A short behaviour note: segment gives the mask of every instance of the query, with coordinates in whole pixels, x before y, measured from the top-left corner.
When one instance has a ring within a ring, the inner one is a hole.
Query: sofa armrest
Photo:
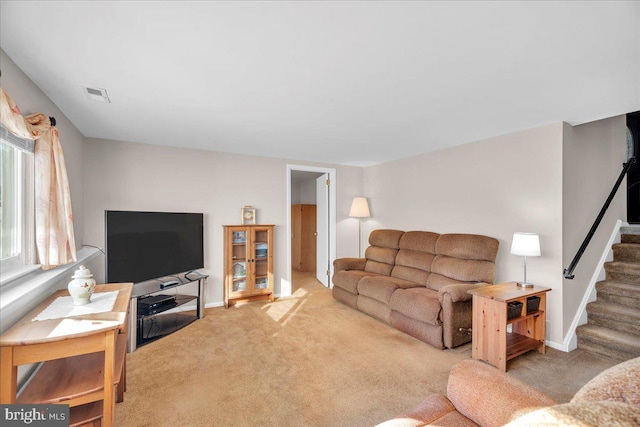
[[[509,375],[486,363],[471,359],[462,361],[455,365],[450,372],[447,388],[447,396],[459,412],[476,423],[485,427],[500,426],[519,416],[542,407],[552,405],[556,403],[553,399],[523,382]]]
[[[334,260],[333,264],[334,268],[334,271],[347,270],[358,270],[363,271],[365,267],[366,262],[366,258],[340,258]]]
[[[469,290],[490,285],[487,283],[456,283],[454,284],[446,285],[439,289],[438,294],[440,303],[442,304],[445,298],[445,295],[449,296],[452,303],[460,302],[465,301],[469,301],[472,299],[472,295],[468,293]]]
[[[399,415],[388,421],[376,425],[376,427],[419,427],[431,424],[450,413],[455,412],[455,408],[446,397],[438,394],[433,394],[429,396],[417,407],[410,412],[402,415]]]

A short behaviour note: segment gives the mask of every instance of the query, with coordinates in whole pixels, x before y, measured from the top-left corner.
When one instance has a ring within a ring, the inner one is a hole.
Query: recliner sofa
[[[437,348],[452,348],[470,341],[471,337],[468,331],[472,323],[472,310],[471,295],[466,292],[470,289],[494,283],[495,261],[499,244],[498,240],[486,236],[471,234],[441,234],[423,231],[375,230],[369,236],[369,245],[363,258],[343,258],[335,260],[332,293],[335,299],[353,308],[363,312]]]
[[[397,416],[378,425],[378,427],[413,427],[432,426],[445,427],[449,426],[462,427],[525,427],[544,426],[548,427],[573,426],[579,427],[597,426],[636,427],[640,425],[640,358],[635,358],[614,366],[600,373],[581,388],[568,403],[557,403],[550,397],[506,373],[500,371],[487,363],[477,360],[463,360],[451,369],[447,386],[447,396],[432,394],[409,413]]]

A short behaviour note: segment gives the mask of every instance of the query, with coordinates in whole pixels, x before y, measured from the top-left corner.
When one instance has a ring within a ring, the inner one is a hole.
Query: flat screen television
[[[106,210],[105,215],[105,246],[106,260],[105,279],[107,283],[126,282],[139,282],[188,272],[204,267],[203,240],[203,213],[146,212]]]

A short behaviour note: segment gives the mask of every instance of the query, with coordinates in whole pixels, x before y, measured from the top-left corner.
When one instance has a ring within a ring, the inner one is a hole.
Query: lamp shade
[[[349,215],[350,217],[361,218],[366,218],[371,217],[366,197],[355,197],[352,203]]]
[[[533,257],[541,255],[540,248],[539,240],[539,236],[534,233],[516,232],[513,236],[512,244],[511,249],[511,254],[522,256],[529,256]]]

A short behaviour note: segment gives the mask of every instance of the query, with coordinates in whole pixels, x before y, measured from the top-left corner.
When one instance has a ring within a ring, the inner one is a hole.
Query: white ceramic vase
[[[72,298],[75,305],[84,305],[90,303],[90,299],[95,289],[96,283],[89,269],[82,265],[77,269],[72,277],[73,280],[68,284],[68,290]]]

